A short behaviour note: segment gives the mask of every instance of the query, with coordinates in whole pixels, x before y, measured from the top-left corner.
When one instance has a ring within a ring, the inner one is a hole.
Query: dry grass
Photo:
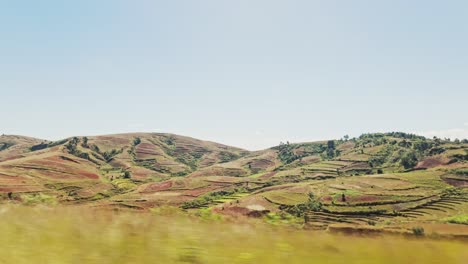
[[[467,244],[462,242],[418,239],[410,240],[398,237],[358,237],[334,235],[323,232],[315,232],[275,227],[253,222],[243,223],[232,223],[205,219],[219,219],[208,215],[203,215],[199,218],[187,217],[171,211],[157,214],[146,213],[98,211],[87,208],[68,207],[64,208],[26,207],[7,206],[0,207],[0,263],[166,263],[362,263],[465,263],[468,256],[466,249]]]

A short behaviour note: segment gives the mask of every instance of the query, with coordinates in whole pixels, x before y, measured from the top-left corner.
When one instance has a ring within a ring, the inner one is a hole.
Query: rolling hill
[[[420,136],[398,132],[365,134],[357,138],[345,138],[320,142],[286,143],[261,151],[249,151],[220,144],[177,135],[160,133],[134,133],[87,137],[74,137],[53,142],[21,136],[1,135],[0,140],[0,202],[29,204],[46,203],[87,206],[106,209],[145,210],[161,206],[175,206],[185,210],[206,210],[230,216],[277,217],[292,216],[302,220],[306,227],[315,229],[332,228],[340,224],[349,224],[355,226],[402,226],[413,223],[439,223],[455,217],[468,215],[468,140],[428,139]]]

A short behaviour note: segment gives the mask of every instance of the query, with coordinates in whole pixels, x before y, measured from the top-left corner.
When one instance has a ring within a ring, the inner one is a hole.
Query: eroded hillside
[[[221,214],[259,217],[267,215],[288,215],[302,219],[310,228],[325,228],[332,224],[344,223],[363,225],[404,224],[414,222],[433,222],[468,214],[468,140],[431,139],[404,133],[366,134],[357,138],[293,144],[287,143],[265,150],[252,152],[219,144],[171,134],[151,133],[133,133],[91,137],[76,137],[54,142],[18,136],[0,136],[0,198],[2,202],[25,203],[51,202],[72,205],[83,205],[102,208],[121,208],[141,210],[167,205],[179,207],[185,210],[199,210],[205,208]]]

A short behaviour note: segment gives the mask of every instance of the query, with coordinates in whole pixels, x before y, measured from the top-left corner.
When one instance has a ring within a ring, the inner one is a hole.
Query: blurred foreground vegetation
[[[400,237],[361,237],[334,235],[320,231],[308,231],[256,222],[247,221],[240,223],[205,215],[197,216],[180,215],[176,210],[158,209],[150,213],[104,211],[78,207],[28,207],[7,205],[0,207],[0,263],[239,263],[465,263],[468,258],[467,243],[459,241],[416,239],[407,239]]]

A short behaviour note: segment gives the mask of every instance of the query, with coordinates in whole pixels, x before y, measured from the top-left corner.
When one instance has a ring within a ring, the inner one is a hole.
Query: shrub
[[[456,224],[461,224],[468,225],[468,214],[462,214],[460,215],[454,216],[447,218],[444,219],[446,222]]]
[[[282,141],[278,147],[279,152],[278,153],[278,157],[284,164],[288,164],[301,157],[299,157],[299,156],[294,153],[294,146],[292,145],[288,142],[285,144]]]
[[[81,144],[83,148],[88,148],[89,147],[88,142],[88,138],[87,137],[83,137],[82,142],[82,144]]]
[[[422,227],[413,227],[412,230],[413,234],[417,236],[423,236],[425,231],[424,232],[424,228]]]
[[[25,205],[36,205],[40,204],[51,205],[56,205],[57,203],[57,201],[55,197],[54,196],[50,196],[42,193],[37,193],[39,194],[26,194],[21,196],[22,200]]]
[[[297,217],[302,217],[308,212],[312,211],[317,212],[322,210],[322,203],[316,199],[315,198],[313,194],[314,193],[309,193],[309,198],[307,202],[306,203],[298,204],[291,206],[280,206],[280,208],[288,213]]]
[[[415,153],[412,151],[407,151],[409,152],[405,152],[401,158],[400,163],[405,169],[409,169],[414,167],[417,164],[418,160]]]
[[[48,144],[44,143],[39,144],[35,145],[30,148],[31,151],[35,151],[44,149],[48,147]]]

